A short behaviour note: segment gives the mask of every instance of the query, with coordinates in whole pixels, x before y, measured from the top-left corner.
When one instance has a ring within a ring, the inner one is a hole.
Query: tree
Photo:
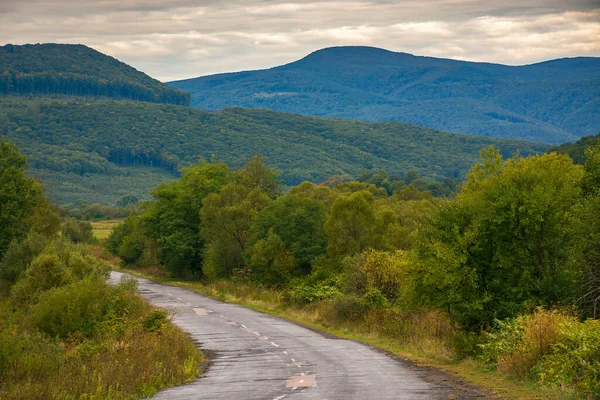
[[[268,204],[270,200],[266,193],[259,187],[252,189],[239,184],[230,183],[222,188],[220,192],[207,196],[200,212],[202,223],[202,234],[205,241],[210,244],[212,256],[211,264],[216,268],[218,276],[227,276],[232,270],[246,267],[245,252],[249,250],[250,232],[251,225],[257,213]]]
[[[12,240],[19,240],[25,237],[33,222],[32,216],[42,194],[42,187],[36,180],[25,175],[25,171],[28,166],[25,157],[18,151],[17,147],[1,139],[0,144],[0,260]]]
[[[259,240],[252,246],[251,267],[253,279],[258,282],[273,285],[278,285],[287,283],[292,276],[295,265],[294,258],[281,238],[271,230],[265,238]]]
[[[131,195],[125,195],[119,198],[119,199],[116,203],[117,208],[118,207],[124,207],[135,204],[139,202],[139,198],[137,196],[133,195],[129,194]]]
[[[252,243],[265,239],[271,232],[279,237],[294,258],[298,274],[306,274],[310,272],[311,264],[315,258],[326,252],[327,237],[324,230],[324,225],[326,221],[327,208],[322,202],[309,198],[302,198],[292,194],[288,194],[278,198],[262,210],[257,216],[252,226]]]
[[[371,247],[377,247],[381,240],[378,230],[377,222],[373,206],[375,199],[372,193],[365,191],[361,191],[346,195],[339,196],[331,206],[328,218],[324,226],[328,239],[327,252],[334,259],[341,261],[343,257],[353,255]]]
[[[197,276],[201,275],[202,254],[204,246],[204,242],[200,234],[200,211],[203,199],[212,193],[218,192],[221,187],[226,184],[228,170],[226,164],[209,163],[203,161],[182,169],[182,176],[179,180],[163,184],[154,189],[152,194],[156,200],[150,203],[147,209],[142,215],[146,229],[146,234],[155,240],[161,250],[161,261],[173,274],[182,276],[189,275]]]
[[[585,152],[586,160],[584,167],[585,174],[582,183],[584,198],[579,212],[580,228],[578,238],[578,254],[580,258],[576,261],[582,266],[582,273],[580,279],[580,292],[577,302],[583,310],[584,314],[593,318],[600,318],[600,200],[600,142],[593,147],[587,148]]]
[[[231,171],[228,176],[229,182],[219,192],[207,196],[200,212],[202,223],[202,236],[209,245],[208,252],[211,258],[209,262],[213,274],[217,276],[228,276],[233,270],[247,267],[246,253],[250,250],[250,228],[255,217],[280,191],[280,184],[277,178],[277,174],[266,166],[264,157],[256,156],[249,160],[242,169]]]
[[[577,272],[570,261],[575,241],[575,211],[580,198],[580,185],[583,174],[582,168],[574,165],[569,156],[560,156],[554,153],[526,158],[515,157],[504,162],[496,149],[482,151],[483,162],[474,167],[456,200],[444,205],[421,232],[417,241],[417,260],[414,273],[417,288],[425,301],[447,309],[466,327],[471,328],[490,323],[495,319],[513,316],[528,307],[566,303],[573,299]]]

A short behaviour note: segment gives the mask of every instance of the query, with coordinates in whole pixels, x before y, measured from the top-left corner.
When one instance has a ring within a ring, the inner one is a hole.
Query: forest
[[[99,96],[169,104],[189,105],[190,97],[188,93],[172,88],[113,58],[82,45],[47,44],[25,45],[21,46],[9,44],[0,47],[0,94],[19,94],[23,95],[38,94],[57,94],[87,96]]]
[[[437,197],[414,181],[390,188],[389,182],[397,180],[384,173],[362,172],[362,182],[333,178],[321,184],[305,182],[285,190],[278,173],[268,166],[264,157],[254,157],[238,170],[214,160],[190,164],[182,169],[180,178],[152,189],[152,200],[140,202],[104,243],[127,266],[157,277],[165,275],[202,283],[198,290],[243,302],[261,299],[268,307],[297,315],[311,315],[324,326],[363,334],[393,343],[415,355],[456,364],[462,361],[481,364],[485,370],[519,381],[582,398],[600,398],[600,252],[600,142],[585,149],[586,163],[577,166],[569,155],[554,153],[504,158],[498,148],[486,146],[454,196]]]
[[[48,201],[39,182],[25,174],[27,161],[15,146],[0,139],[0,399],[125,399],[150,397],[160,389],[189,382],[200,374],[200,362],[206,361],[188,336],[169,321],[168,312],[150,306],[137,292],[137,280],[124,280],[113,285],[107,281],[112,265],[98,257],[90,245],[94,240],[89,222],[63,217],[59,209]]]
[[[285,185],[297,185],[306,180],[318,183],[333,175],[347,175],[357,179],[362,169],[375,170],[384,169],[392,175],[402,175],[414,169],[427,180],[462,179],[482,147],[493,145],[501,148],[504,156],[509,157],[518,151],[525,156],[547,150],[546,145],[521,141],[486,138],[449,133],[402,123],[375,123],[300,116],[269,111],[232,108],[213,113],[180,106],[74,97],[39,97],[31,99],[15,96],[0,97],[0,135],[21,147],[29,159],[32,173],[47,182],[50,198],[61,203],[98,202],[97,197],[113,205],[121,195],[132,194],[143,197],[158,181],[176,177],[180,168],[203,158],[214,158],[232,167],[241,166],[255,154],[266,155],[270,166],[278,170]],[[128,186],[136,190],[132,193],[125,193]],[[150,179],[139,179],[143,174]]]

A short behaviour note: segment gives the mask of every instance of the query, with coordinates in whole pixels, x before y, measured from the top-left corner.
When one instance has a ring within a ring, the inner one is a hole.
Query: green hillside
[[[29,44],[21,46],[8,44],[0,47],[0,94],[14,93],[21,94],[61,94],[87,96],[102,96],[152,102],[187,105],[191,102],[189,94],[169,87],[130,66],[90,48],[82,45],[48,44]]]
[[[476,160],[482,147],[492,145],[500,147],[506,156],[518,150],[524,155],[545,151],[548,147],[544,144],[454,134],[402,123],[372,123],[294,115],[265,110],[231,108],[213,113],[187,107],[137,102],[81,98],[38,98],[29,100],[19,96],[0,97],[0,133],[8,140],[17,144],[28,157],[33,173],[43,178],[53,199],[63,202],[89,201],[111,203],[127,192],[142,195],[159,180],[175,176],[179,168],[202,157],[209,159],[213,157],[232,166],[240,166],[255,154],[265,155],[270,165],[283,172],[282,177],[287,185],[295,185],[305,180],[320,182],[335,174],[348,174],[356,178],[362,169],[386,169],[389,173],[400,175],[409,170],[418,170],[426,179],[436,179],[462,177]],[[140,174],[151,175],[151,179],[140,179]]]
[[[317,51],[298,61],[271,69],[214,75],[178,81],[168,84],[192,94],[192,106],[209,110],[217,110],[231,106],[269,109],[306,115],[378,121],[398,121],[426,126],[443,130],[484,136],[529,140],[551,144],[561,144],[600,131],[600,58],[590,57],[567,58],[523,66],[513,66],[416,56],[369,47],[334,47]]]
[[[584,164],[586,160],[585,151],[586,148],[594,146],[598,144],[600,140],[600,134],[583,137],[575,143],[566,143],[558,146],[552,147],[547,151],[551,152],[554,151],[558,153],[565,154],[569,154],[577,164]]]

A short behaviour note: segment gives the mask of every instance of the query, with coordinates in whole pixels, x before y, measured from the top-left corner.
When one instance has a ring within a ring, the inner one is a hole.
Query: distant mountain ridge
[[[451,131],[493,137],[511,138],[557,144],[576,140],[580,137],[600,131],[600,58],[592,57],[565,58],[524,66],[511,66],[418,56],[370,47],[334,47],[317,51],[295,62],[270,69],[213,75],[172,82],[168,85],[192,93],[191,106],[214,111],[229,106],[270,109],[307,115],[336,117],[374,121],[401,121]]]
[[[172,88],[124,63],[83,45],[59,44],[29,44],[20,46],[9,44],[0,47],[0,94],[57,94],[87,96],[100,96],[150,102],[189,105],[190,94]]]

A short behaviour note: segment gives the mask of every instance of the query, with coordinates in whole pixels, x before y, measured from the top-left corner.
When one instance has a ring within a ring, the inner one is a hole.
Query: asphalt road
[[[354,341],[332,338],[284,320],[263,314],[243,307],[220,302],[185,289],[139,279],[139,292],[154,305],[169,309],[174,315],[173,322],[189,333],[196,344],[210,356],[211,362],[207,372],[190,384],[165,390],[156,395],[155,399],[230,399],[234,400],[345,399],[436,399],[486,397],[476,391],[457,389],[443,379],[432,380],[429,371],[400,360],[396,360],[370,347]],[[122,273],[112,271],[111,282],[119,282]]]

